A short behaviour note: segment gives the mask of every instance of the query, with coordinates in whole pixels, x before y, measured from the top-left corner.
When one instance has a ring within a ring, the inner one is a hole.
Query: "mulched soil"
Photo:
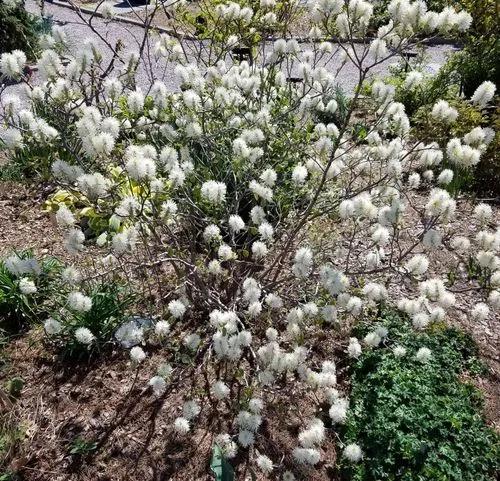
[[[28,184],[6,181],[0,181],[0,217],[1,221],[0,238],[0,258],[16,249],[32,248],[37,255],[56,255],[65,257],[65,253],[60,241],[61,237],[58,232],[54,220],[46,213],[42,212],[41,206],[53,188],[49,185],[32,187]]]

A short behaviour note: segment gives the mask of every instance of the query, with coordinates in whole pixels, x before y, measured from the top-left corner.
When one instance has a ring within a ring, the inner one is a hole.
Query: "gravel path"
[[[82,22],[77,13],[70,9],[55,5],[50,3],[46,3],[45,10],[46,15],[52,16],[53,20],[62,26],[67,35],[72,53],[76,53],[85,41],[92,38],[106,50],[104,42]],[[125,50],[133,50],[137,51],[143,37],[143,27],[117,22],[107,22],[96,16],[91,23],[97,32],[113,45],[120,39],[124,42]],[[139,68],[137,81],[139,86],[146,87],[153,80],[159,79],[163,80],[169,89],[175,90],[179,85],[173,71],[173,64],[157,64],[151,59],[146,59]],[[427,51],[428,59],[426,63],[428,70],[435,73],[445,61],[447,54],[454,51],[454,47],[447,45],[429,47]],[[352,92],[356,84],[358,72],[352,64],[346,64],[337,77],[337,82],[347,93]],[[385,74],[391,62],[388,61],[373,68],[372,75]],[[39,8],[35,0],[26,0],[26,10],[35,13],[39,13]],[[339,66],[338,60],[334,58],[324,65],[331,72],[335,72]],[[7,88],[6,93],[16,93],[22,96],[23,91],[21,86],[15,85]],[[312,48],[310,44],[305,43],[300,45],[303,50]],[[154,33],[150,37],[150,47],[152,48],[155,42]],[[37,74],[35,72],[32,83],[37,83]],[[265,47],[269,51],[273,50],[271,44]],[[190,41],[186,40],[185,45],[189,48]],[[151,64],[151,68],[145,68],[146,63]],[[89,18],[88,14],[83,17]]]

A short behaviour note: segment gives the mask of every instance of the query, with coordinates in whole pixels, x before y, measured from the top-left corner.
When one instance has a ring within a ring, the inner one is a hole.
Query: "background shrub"
[[[11,1],[0,1],[0,53],[9,52],[16,49],[22,50],[26,53],[28,58],[34,59],[37,49],[37,38],[39,33],[42,28],[42,22],[34,16],[25,11],[23,3]]]

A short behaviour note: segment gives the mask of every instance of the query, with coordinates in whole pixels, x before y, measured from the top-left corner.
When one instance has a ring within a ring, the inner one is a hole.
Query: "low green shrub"
[[[56,258],[48,257],[41,262],[36,261],[31,250],[25,250],[11,255],[2,261],[0,259],[0,329],[10,332],[14,332],[34,321],[48,311],[46,302],[50,299],[54,281],[61,272],[62,265]]]
[[[121,286],[112,282],[94,285],[87,290],[74,291],[65,296],[60,308],[45,323],[48,343],[59,350],[63,358],[83,358],[101,352],[113,344],[115,331],[124,322],[127,309],[133,301],[133,296]],[[75,293],[80,297],[75,300],[70,297]]]
[[[455,329],[434,326],[425,332],[415,332],[408,322],[393,313],[384,316],[380,323],[388,329],[389,334],[381,348],[366,349],[351,369],[352,380],[351,407],[343,432],[343,441],[347,444],[356,441],[364,452],[362,461],[355,465],[342,461],[342,479],[357,481],[493,481],[499,465],[499,436],[487,427],[481,415],[482,399],[479,391],[472,384],[459,381],[459,376],[466,372],[477,373],[481,366],[476,358],[477,348],[469,336]],[[417,360],[414,355],[422,346],[431,349],[431,359],[425,363]],[[395,346],[405,347],[406,355],[397,357],[393,350]],[[367,331],[362,327],[356,334],[363,336]]]

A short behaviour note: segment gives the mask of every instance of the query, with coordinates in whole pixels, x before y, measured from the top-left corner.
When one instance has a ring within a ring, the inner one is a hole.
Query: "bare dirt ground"
[[[60,236],[57,232],[54,222],[49,215],[43,212],[40,207],[51,187],[32,188],[19,183],[0,181],[0,216],[1,220],[0,239],[0,258],[16,249],[32,248],[39,255],[63,255],[64,251],[60,243]]]

